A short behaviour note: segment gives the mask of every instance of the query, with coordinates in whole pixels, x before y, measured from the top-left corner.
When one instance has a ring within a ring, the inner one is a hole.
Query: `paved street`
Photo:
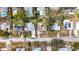
[[[45,42],[45,41],[49,42],[53,39],[60,39],[66,41],[74,42],[78,42],[79,40],[79,36],[78,38],[74,37],[75,38],[69,38],[67,35],[66,37],[56,38],[57,37],[51,38],[24,38],[26,39],[22,38],[0,38],[0,42],[2,42],[6,43],[6,47],[4,48],[0,48],[6,51],[12,50],[11,49],[11,45],[9,45],[13,42],[35,42],[36,41],[41,42]]]
[[[7,38],[3,39],[5,38],[0,38],[0,42],[4,42],[11,41],[16,42],[21,41],[19,42],[27,41],[25,42],[30,41],[32,41],[30,42],[35,41],[48,41],[49,42],[53,39],[60,39],[66,41],[74,42],[78,42],[79,41],[79,37],[71,37],[71,38],[67,36],[66,37],[56,38],[57,37],[51,38]]]

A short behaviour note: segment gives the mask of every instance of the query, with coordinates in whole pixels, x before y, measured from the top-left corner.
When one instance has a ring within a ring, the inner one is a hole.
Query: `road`
[[[32,42],[37,41],[41,42],[45,41],[49,42],[53,39],[58,39],[55,37],[53,38],[24,38],[26,39],[20,38],[9,38],[3,39],[5,38],[0,38],[0,42],[5,42],[6,44],[6,48],[1,48],[2,51],[9,51],[11,48],[10,43],[12,42],[10,41],[15,42],[23,42],[27,41],[25,42],[29,41]],[[79,40],[79,36],[78,38],[74,37],[75,38],[71,37],[73,38],[67,37],[60,37],[62,38],[57,38],[65,41],[76,42],[78,42]]]
[[[3,39],[5,38],[0,38],[0,42],[7,42],[11,41],[16,42],[21,41],[19,42],[27,41],[25,42],[29,41],[33,42],[34,41],[42,41],[40,42],[45,41],[49,42],[53,39],[60,39],[66,41],[74,42],[78,42],[79,41],[79,37],[73,37],[71,38],[67,36],[66,37],[62,37],[58,38],[55,37],[51,38],[9,38]]]

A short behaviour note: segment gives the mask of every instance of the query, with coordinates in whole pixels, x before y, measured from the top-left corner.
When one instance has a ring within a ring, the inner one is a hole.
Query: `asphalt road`
[[[15,42],[22,41],[20,42],[25,41],[27,41],[25,42],[29,41],[33,42],[31,41],[42,41],[40,42],[45,41],[49,42],[53,39],[60,39],[66,41],[74,42],[78,42],[79,41],[79,37],[74,37],[64,36],[66,37],[62,37],[58,38],[56,37],[50,38],[7,38],[3,39],[5,38],[0,38],[0,42],[5,42],[9,41],[7,42],[11,41]]]

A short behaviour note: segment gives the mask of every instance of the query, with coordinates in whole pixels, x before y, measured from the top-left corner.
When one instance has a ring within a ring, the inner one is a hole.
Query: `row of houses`
[[[33,16],[33,12],[34,14],[36,10],[38,12],[40,16],[46,16],[46,12],[50,10],[48,9],[52,10],[56,10],[54,11],[61,9],[63,10],[61,11],[65,14],[69,13],[72,17],[73,15],[73,13],[77,10],[79,9],[76,7],[35,7],[33,10],[33,7],[24,7],[24,8],[26,11],[26,13],[28,16],[29,17]],[[5,12],[9,12],[11,10],[9,10],[11,7],[0,7],[0,13]],[[17,9],[18,11],[20,7],[12,7],[12,11],[12,15],[17,14]],[[41,25],[45,31],[46,26],[44,25],[45,26]],[[40,24],[38,24],[39,26],[38,27],[40,27]],[[38,28],[38,32],[40,29]],[[71,21],[73,21],[72,18]],[[46,20],[42,21],[45,22],[45,21]],[[7,15],[8,15],[8,14],[7,13]]]
[[[49,8],[52,10],[57,10],[61,8],[61,10],[62,8],[64,13],[71,12],[77,11],[75,10],[79,8],[75,7],[36,7],[37,11],[41,14],[39,15],[45,15],[46,9],[50,9]],[[28,17],[29,16],[33,16],[33,7],[24,7],[24,8],[27,12]],[[3,12],[8,12],[8,8],[10,7],[0,7],[0,13]],[[20,8],[18,7],[12,7],[12,10],[13,14],[16,14],[18,9]]]

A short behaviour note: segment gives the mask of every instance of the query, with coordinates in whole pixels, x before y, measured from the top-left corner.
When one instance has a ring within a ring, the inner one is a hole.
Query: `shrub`
[[[64,47],[65,45],[64,41],[60,39],[52,39],[50,43],[50,44],[52,48],[52,50],[58,50],[60,48]]]
[[[8,37],[10,35],[8,35],[2,30],[0,30],[0,37]]]
[[[73,49],[78,50],[79,50],[79,42],[75,42],[73,46],[72,44]]]

